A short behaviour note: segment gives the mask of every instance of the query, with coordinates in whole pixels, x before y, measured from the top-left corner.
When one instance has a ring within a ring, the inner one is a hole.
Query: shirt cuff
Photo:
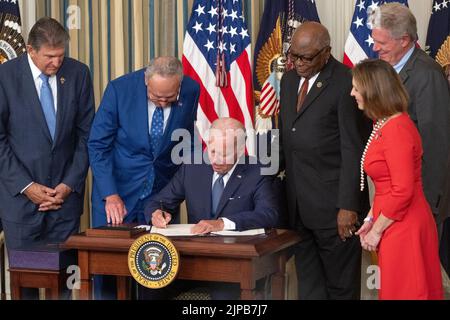
[[[32,183],[29,183],[26,187],[21,190],[20,194],[23,194],[26,190],[27,189],[33,184],[34,184],[34,182],[30,182]]]
[[[222,217],[220,218],[224,222],[224,226],[223,230],[227,231],[231,231],[236,229],[236,224],[232,221],[226,218]]]

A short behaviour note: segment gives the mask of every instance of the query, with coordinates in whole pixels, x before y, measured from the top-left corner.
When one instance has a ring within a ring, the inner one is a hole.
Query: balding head
[[[220,174],[226,174],[234,165],[237,161],[245,152],[245,128],[243,124],[236,119],[228,118],[220,118],[213,122],[209,131],[208,148],[208,155],[214,171]]]
[[[183,67],[181,62],[176,57],[164,56],[151,60],[145,72],[145,83],[147,87],[147,93],[148,99],[154,103],[158,107],[168,107],[177,100],[181,90],[181,84],[183,77]]]
[[[322,24],[315,22],[305,22],[296,29],[291,42],[291,46],[289,51],[291,60],[293,61],[297,72],[301,77],[310,78],[321,71],[326,64],[330,56],[330,36],[328,31]]]
[[[323,25],[317,22],[309,21],[300,25],[295,32],[292,39],[292,43],[296,42],[304,46],[313,46],[318,48],[322,48],[330,45],[330,36],[328,31]]]

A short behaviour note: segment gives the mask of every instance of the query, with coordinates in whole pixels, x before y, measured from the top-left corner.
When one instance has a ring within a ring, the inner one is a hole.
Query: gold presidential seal
[[[148,288],[155,289],[163,288],[171,283],[175,279],[179,269],[179,254],[172,242],[165,236],[158,234],[147,234],[138,238],[130,247],[128,255],[128,264],[129,270],[134,279],[140,284]]]

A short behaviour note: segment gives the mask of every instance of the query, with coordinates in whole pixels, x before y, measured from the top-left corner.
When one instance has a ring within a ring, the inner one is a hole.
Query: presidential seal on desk
[[[147,234],[138,238],[130,247],[128,255],[128,264],[129,270],[134,279],[140,284],[148,288],[155,289],[163,288],[171,283],[175,279],[179,269],[179,254],[172,242],[165,236],[158,234]]]

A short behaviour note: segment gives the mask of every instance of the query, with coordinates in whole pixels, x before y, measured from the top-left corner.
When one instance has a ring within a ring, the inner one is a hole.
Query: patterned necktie
[[[40,93],[40,100],[41,104],[50,134],[53,140],[54,140],[56,124],[56,116],[53,96],[51,88],[49,84],[49,78],[46,74],[42,74],[39,76],[42,82]]]
[[[212,190],[212,205],[211,218],[215,218],[217,211],[218,205],[219,203],[224,190],[224,186],[223,175],[219,175],[219,176],[214,183]]]
[[[305,99],[308,92],[309,83],[309,79],[305,78],[305,79],[301,87],[299,94],[298,93],[297,105],[296,107],[297,113],[300,112],[300,111]]]
[[[158,150],[163,136],[164,128],[164,117],[163,108],[161,107],[156,107],[154,113],[153,113],[151,129],[150,133],[151,139],[152,151],[154,156],[155,156]]]
[[[164,116],[162,107],[156,107],[152,117],[152,121],[151,125],[150,134],[151,145],[153,156],[155,157],[161,142],[164,130]],[[153,189],[154,182],[155,178],[155,174],[153,164],[149,168],[149,172],[144,183],[141,195],[140,194],[140,199],[144,199],[150,195]]]

